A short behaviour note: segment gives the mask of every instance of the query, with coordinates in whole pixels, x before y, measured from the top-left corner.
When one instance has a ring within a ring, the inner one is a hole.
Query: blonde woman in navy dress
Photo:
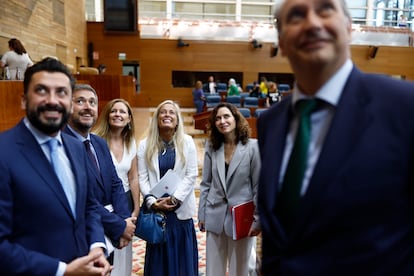
[[[169,169],[173,169],[180,179],[176,189],[171,195],[166,195],[159,198],[152,196],[147,197],[145,204],[151,209],[164,211],[167,216],[166,228],[167,232],[167,242],[156,245],[146,244],[144,275],[163,276],[177,276],[182,275],[189,276],[198,275],[198,256],[197,243],[193,219],[196,209],[194,186],[198,172],[196,148],[192,137],[184,133],[184,127],[179,106],[170,99],[161,103],[156,109],[152,117],[146,138],[139,143],[138,150],[138,173],[141,193],[144,197],[150,193],[151,188],[155,186]]]

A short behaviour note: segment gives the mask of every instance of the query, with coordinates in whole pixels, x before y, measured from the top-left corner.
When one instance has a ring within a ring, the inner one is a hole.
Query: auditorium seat
[[[237,107],[241,107],[241,96],[235,95],[231,95],[233,96],[227,96],[226,99],[227,102],[232,104]]]
[[[221,97],[218,95],[207,95],[206,98],[206,106],[209,111],[210,108],[210,110],[212,109],[221,102]]]
[[[246,118],[250,118],[251,117],[251,113],[249,108],[238,108],[238,109],[242,115]]]

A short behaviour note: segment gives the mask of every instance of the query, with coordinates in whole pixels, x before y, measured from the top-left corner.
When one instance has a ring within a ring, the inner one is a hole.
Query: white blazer
[[[177,188],[173,195],[173,196],[182,201],[182,205],[175,211],[180,220],[190,219],[195,214],[196,208],[196,204],[194,190],[194,186],[198,174],[197,161],[197,153],[194,141],[191,136],[185,134],[183,152],[186,159],[186,163],[184,168],[183,161],[177,153],[176,156],[174,170],[182,180],[181,183],[178,183]],[[158,156],[158,152],[155,153],[152,159],[152,165],[155,171],[149,169],[145,159],[145,152],[147,144],[147,138],[141,140],[139,144],[137,153],[138,159],[138,171],[140,190],[143,196],[149,194],[150,190],[159,182],[160,178]]]

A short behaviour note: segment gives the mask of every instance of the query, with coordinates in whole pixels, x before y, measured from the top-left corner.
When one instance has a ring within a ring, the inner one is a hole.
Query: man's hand
[[[131,241],[134,235],[136,226],[136,217],[132,217],[125,219],[126,223],[126,227],[122,236],[122,238],[127,239],[125,240]]]
[[[131,241],[122,237],[121,237],[119,241],[118,249],[121,249],[127,246]]]
[[[100,276],[110,275],[112,268],[106,259],[102,248],[95,248],[90,251],[88,255],[78,258],[67,264],[66,270],[64,274],[65,276],[78,275],[102,275]]]

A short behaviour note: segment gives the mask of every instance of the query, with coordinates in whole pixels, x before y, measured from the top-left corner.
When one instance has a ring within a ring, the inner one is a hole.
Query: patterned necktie
[[[95,168],[99,173],[100,171],[97,160],[91,149],[90,141],[88,140],[86,140],[82,143],[84,143],[87,153]]]
[[[70,182],[70,178],[66,169],[65,168],[65,163],[59,155],[58,149],[59,145],[59,141],[55,138],[51,138],[47,143],[49,148],[50,154],[50,161],[59,180],[61,184],[69,203],[71,209],[74,216],[76,213],[75,209],[76,203],[76,195],[75,188]]]
[[[300,198],[300,194],[308,159],[308,150],[310,139],[311,130],[310,115],[316,109],[317,103],[316,99],[309,100],[299,100],[296,106],[299,114],[299,123],[292,151],[289,159],[285,174],[281,191],[278,197],[279,199],[279,208],[282,222],[286,230],[290,230],[298,209]]]

